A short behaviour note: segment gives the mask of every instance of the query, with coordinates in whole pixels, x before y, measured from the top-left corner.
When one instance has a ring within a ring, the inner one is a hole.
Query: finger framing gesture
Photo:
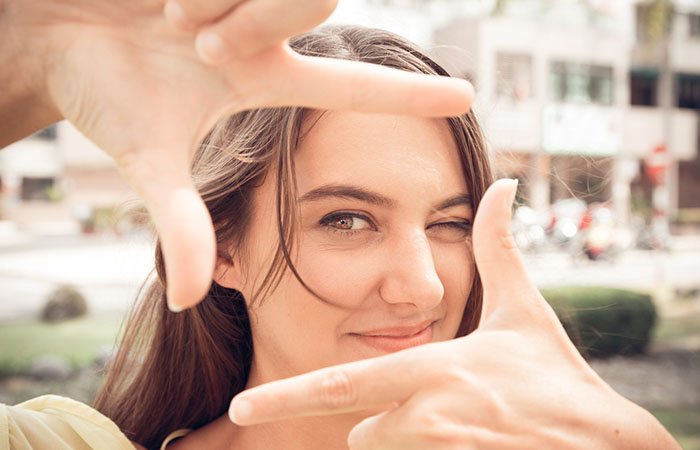
[[[569,340],[554,313],[529,279],[509,231],[510,211],[517,183],[512,180],[498,180],[486,193],[477,212],[473,240],[476,261],[484,287],[484,305],[481,324],[472,334],[452,341],[428,344],[381,357],[328,368],[259,386],[243,392],[233,399],[229,412],[232,421],[243,426],[312,415],[330,415],[381,408],[382,412],[365,419],[352,429],[347,441],[351,449],[445,449],[468,448],[491,449],[554,448],[677,448],[677,444],[650,414],[615,393],[586,363]],[[641,436],[635,430],[640,420],[649,431],[649,436]]]

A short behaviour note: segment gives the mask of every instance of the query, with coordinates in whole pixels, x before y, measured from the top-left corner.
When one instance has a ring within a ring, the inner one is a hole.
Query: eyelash
[[[471,221],[466,220],[464,221],[460,221],[442,222],[431,225],[431,227],[446,227],[453,228],[464,231],[471,232],[472,228],[472,224]]]
[[[330,231],[343,235],[348,236],[352,236],[364,230],[344,230],[331,226],[333,222],[340,218],[346,217],[357,218],[366,221],[374,230],[376,227],[371,219],[367,216],[362,214],[347,212],[335,212],[327,215],[320,220],[319,224],[323,226]]]
[[[337,233],[347,236],[352,236],[364,230],[344,230],[331,226],[332,223],[338,219],[345,217],[358,218],[367,222],[376,231],[376,227],[371,219],[367,216],[362,214],[347,212],[335,212],[324,217],[320,220],[319,224],[331,231]],[[462,221],[440,222],[430,225],[429,228],[433,227],[450,228],[471,233],[472,227],[472,222],[468,220]]]

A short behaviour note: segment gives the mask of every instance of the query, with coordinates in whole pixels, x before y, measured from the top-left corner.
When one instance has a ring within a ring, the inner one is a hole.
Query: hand
[[[456,115],[469,109],[473,94],[470,85],[462,80],[422,76],[354,62],[305,57],[291,51],[284,40],[321,22],[332,10],[336,2],[327,0],[230,0],[208,1],[184,0],[166,5],[166,15],[177,27],[166,22],[162,0],[115,2],[96,0],[36,1],[8,0],[12,37],[24,36],[38,67],[42,67],[43,86],[56,119],[66,118],[114,159],[123,175],[143,198],[159,232],[166,264],[168,302],[174,310],[191,306],[203,299],[211,282],[216,253],[215,238],[210,217],[190,178],[190,161],[199,142],[221,116],[250,108],[295,105],[318,108],[401,113],[429,116]],[[199,53],[216,66],[203,62],[195,50],[194,39]]]
[[[380,408],[385,411],[361,421],[351,432],[347,440],[351,449],[529,449],[678,448],[675,442],[650,414],[620,396],[599,378],[572,345],[556,316],[530,280],[509,230],[510,210],[517,183],[501,180],[492,185],[482,200],[474,223],[473,244],[476,261],[484,287],[484,305],[480,327],[468,336],[450,341],[429,344],[381,357],[329,368],[256,387],[240,394],[232,400],[230,418],[240,426],[310,415],[326,415]]]

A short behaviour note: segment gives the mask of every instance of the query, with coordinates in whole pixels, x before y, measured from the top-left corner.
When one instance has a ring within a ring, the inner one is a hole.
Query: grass
[[[121,316],[104,316],[102,317],[88,317],[56,324],[47,324],[36,321],[29,321],[0,324],[0,377],[25,373],[32,359],[43,354],[56,354],[65,357],[76,367],[82,367],[92,362],[99,349],[104,346],[113,344],[121,322]],[[656,409],[650,410],[679,442],[685,450],[700,450],[700,404],[672,409]],[[664,343],[673,343],[700,334],[700,312],[670,317],[660,317],[654,332],[654,341]],[[60,392],[60,387],[52,388],[53,392],[74,397],[79,396],[72,392]],[[31,396],[38,395],[32,392]]]
[[[52,354],[64,357],[76,368],[86,366],[92,362],[100,349],[106,345],[112,345],[115,341],[121,321],[121,316],[104,316],[100,317],[87,317],[54,324],[43,323],[38,321],[25,321],[0,324],[0,377],[26,373],[32,359],[40,355]]]
[[[650,411],[671,433],[679,442],[684,450],[700,450],[700,405],[674,409],[655,409]]]
[[[671,343],[675,341],[681,340],[700,335],[700,310],[693,312],[689,312],[685,314],[671,317],[661,317],[654,331],[654,341],[658,343]]]

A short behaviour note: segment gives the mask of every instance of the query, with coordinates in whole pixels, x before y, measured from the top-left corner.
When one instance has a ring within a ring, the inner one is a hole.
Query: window
[[[666,35],[670,32],[674,12],[672,2],[658,1],[655,0],[647,3],[641,3],[636,6],[636,36],[638,41],[654,41],[659,39]]]
[[[33,136],[40,139],[47,140],[55,140],[56,138],[56,124],[53,124],[35,133]]]
[[[613,72],[612,67],[604,66],[598,66],[594,65],[588,67],[588,86],[589,96],[592,102],[605,105],[611,105],[613,102]]]
[[[688,15],[689,21],[689,36],[692,38],[700,38],[700,14],[694,14],[692,13]]]
[[[524,100],[532,97],[532,59],[530,55],[503,53],[496,54],[496,96],[508,98],[515,100]]]
[[[676,104],[678,108],[700,109],[700,74],[676,74]]]
[[[636,15],[635,26],[636,24],[636,37],[638,41],[644,41],[648,39],[648,20],[650,8],[650,5],[644,4],[638,4],[635,9]]]
[[[657,106],[658,104],[657,94],[658,86],[658,73],[654,71],[632,71],[630,74],[630,104],[638,106]]]
[[[611,105],[614,99],[613,94],[613,68],[608,66],[593,65],[556,61],[551,63],[550,76],[550,98],[556,102],[579,103],[592,103],[606,105]]]
[[[21,185],[20,198],[25,201],[30,200],[50,200],[50,191],[55,185],[55,180],[50,177],[23,177],[21,180]]]

